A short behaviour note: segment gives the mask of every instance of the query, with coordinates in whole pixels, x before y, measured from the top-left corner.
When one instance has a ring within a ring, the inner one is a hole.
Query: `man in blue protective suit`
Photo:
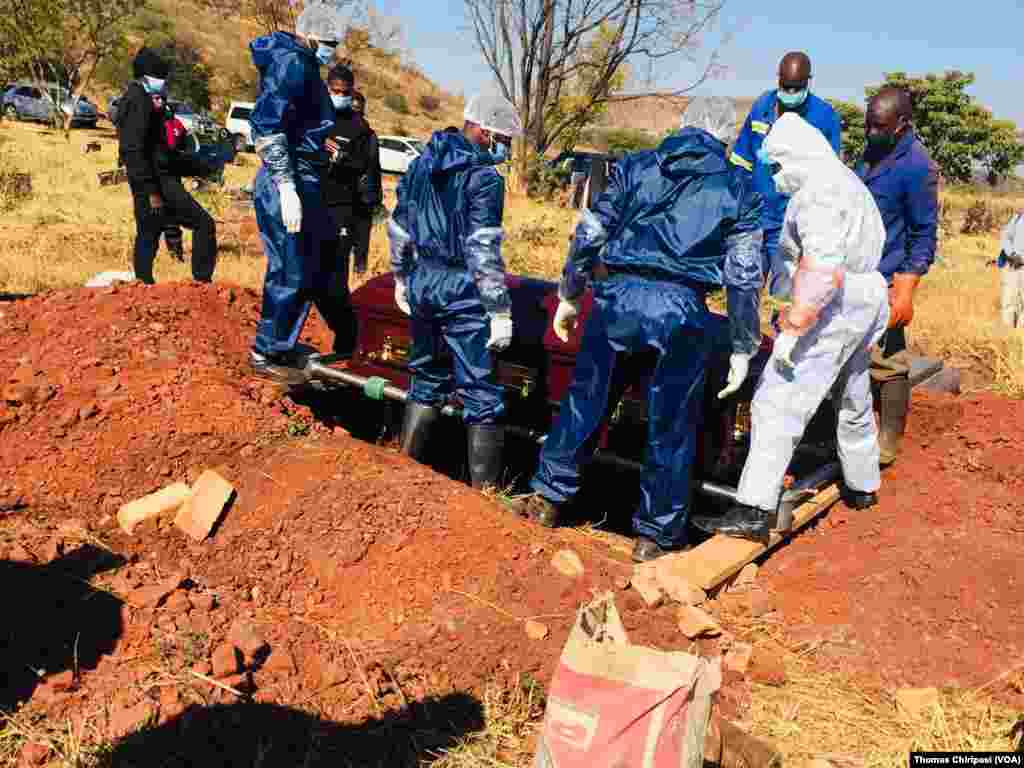
[[[625,388],[621,373],[640,355],[655,355],[647,396],[649,440],[641,480],[641,500],[632,522],[639,537],[632,558],[640,563],[688,546],[687,526],[692,492],[692,472],[702,418],[706,369],[712,351],[711,316],[704,301],[708,291],[726,285],[732,344],[728,384],[717,396],[726,397],[740,388],[761,339],[758,312],[761,285],[761,198],[751,190],[750,175],[737,172],[726,160],[727,145],[736,133],[736,113],[731,101],[723,98],[695,98],[682,117],[682,129],[652,150],[627,155],[612,168],[607,189],[580,217],[559,287],[560,302],[554,320],[554,332],[565,341],[579,311],[578,300],[589,278],[601,273],[602,279],[593,281],[594,306],[583,333],[571,383],[545,443],[524,512],[545,526],[556,526],[561,507],[579,492],[582,465],[593,459],[600,424]]]
[[[417,460],[425,458],[430,429],[447,397],[455,392],[461,398],[467,433],[470,476],[473,487],[498,484],[500,477],[504,439],[502,390],[495,377],[495,354],[508,347],[514,331],[501,251],[505,181],[494,167],[508,158],[511,139],[523,133],[515,108],[497,91],[480,93],[466,103],[462,132],[435,132],[423,154],[413,161],[397,188],[397,204],[388,226],[396,304],[410,317],[412,344],[409,365],[412,378],[401,438],[401,450]]]
[[[789,197],[777,191],[761,152],[764,139],[778,118],[788,112],[796,113],[823,134],[837,154],[841,156],[841,119],[829,103],[810,92],[811,62],[808,56],[801,52],[789,52],[781,59],[778,74],[778,88],[766,92],[755,101],[737,139],[730,157],[731,162],[753,175],[754,189],[762,196],[764,203],[761,224],[763,231],[762,269],[773,297],[782,279],[776,267],[780,232]]]
[[[326,86],[320,76],[320,67],[329,63],[344,32],[344,18],[331,2],[309,3],[296,21],[296,35],[278,31],[250,42],[250,50],[260,76],[260,90],[250,118],[255,149],[263,164],[253,185],[256,217],[268,262],[264,285],[262,311],[249,361],[256,374],[288,386],[304,382],[295,347],[313,301],[324,316],[330,316],[329,280],[322,274],[321,253],[335,236],[335,226],[321,198],[320,175],[329,160],[322,144],[334,123],[334,109]]]
[[[878,390],[881,465],[886,467],[896,461],[906,427],[910,401],[910,363],[905,330],[913,319],[913,298],[917,286],[934,261],[937,242],[938,210],[938,168],[913,130],[912,100],[908,91],[892,86],[885,86],[869,101],[865,116],[866,146],[864,157],[855,170],[871,192],[880,211],[886,230],[885,246],[879,269],[889,286],[890,319],[887,331],[871,353],[871,376]]]

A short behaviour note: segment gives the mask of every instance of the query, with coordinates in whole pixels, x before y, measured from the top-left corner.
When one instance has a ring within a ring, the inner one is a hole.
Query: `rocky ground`
[[[678,605],[649,607],[630,583],[629,542],[579,529],[542,530],[512,515],[499,502],[397,454],[392,446],[354,438],[344,410],[293,402],[247,376],[245,361],[259,308],[256,292],[223,285],[166,284],[63,291],[0,304],[0,571],[8,600],[7,627],[0,628],[1,706],[72,732],[82,743],[111,743],[121,765],[409,765],[482,725],[482,691],[496,680],[549,680],[579,604],[600,591],[613,590],[632,642],[716,654],[731,646],[721,712],[742,723],[753,683],[785,684],[785,653],[815,653],[824,665],[861,677],[867,686],[988,686],[995,697],[1022,705],[1019,678],[1007,673],[1019,661],[1024,500],[1019,462],[1024,441],[1024,405],[991,395],[915,396],[906,456],[886,474],[881,508],[863,513],[836,506],[819,523],[766,560],[751,585],[735,585],[703,606],[724,627],[719,639],[694,643],[679,631]],[[192,483],[208,468],[230,481],[237,493],[211,537],[197,543],[164,518],[148,520],[127,535],[115,519],[122,504],[178,481]],[[741,629],[753,617],[776,623],[779,641],[758,644],[748,659]],[[21,762],[44,764],[52,744],[19,744]],[[305,340],[325,347],[324,328],[314,319]]]

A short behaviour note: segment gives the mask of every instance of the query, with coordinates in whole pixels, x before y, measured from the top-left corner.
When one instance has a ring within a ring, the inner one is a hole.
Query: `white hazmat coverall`
[[[839,158],[820,132],[794,113],[786,113],[775,123],[763,145],[768,161],[779,164],[774,179],[780,192],[790,195],[779,240],[789,277],[781,292],[793,299],[772,356],[757,387],[751,406],[751,449],[738,486],[737,502],[773,512],[777,507],[786,470],[808,424],[834,384],[841,395],[838,416],[838,450],[846,486],[857,493],[873,493],[880,487],[878,431],[874,420],[869,373],[869,351],[887,328],[889,309],[886,281],[878,270],[885,240],[883,220],[869,190]]]
[[[1024,213],[1016,213],[1003,230],[1001,238],[1001,253],[998,262],[1001,275],[1001,293],[1000,300],[1002,321],[1008,328],[1024,328]]]

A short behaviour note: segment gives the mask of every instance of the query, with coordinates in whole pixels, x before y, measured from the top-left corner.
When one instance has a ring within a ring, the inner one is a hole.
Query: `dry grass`
[[[34,197],[0,217],[0,291],[31,292],[79,285],[102,269],[129,269],[134,226],[128,186],[99,187],[97,172],[114,168],[117,147],[111,133],[74,132],[69,143],[47,130],[22,124],[0,123],[0,161],[3,167],[33,174]],[[1024,198],[980,195],[953,190],[943,194],[946,227],[937,264],[922,283],[910,336],[913,344],[972,372],[971,383],[1019,397],[1024,396],[1024,333],[1007,331],[998,323],[998,271],[987,264],[998,252],[998,234],[958,235],[968,208],[980,199],[991,208],[993,219],[1001,224],[1013,209],[1024,208]],[[506,203],[504,252],[510,271],[555,279],[559,276],[576,214],[572,210],[510,194]],[[221,222],[218,232],[221,249],[216,279],[258,288],[263,281],[264,265],[258,241],[239,242],[238,225],[229,220],[226,195],[208,192],[200,197]],[[387,240],[384,225],[377,224],[372,238],[369,273],[354,279],[353,287],[388,268]],[[162,248],[156,263],[156,278],[161,281],[189,279],[189,267],[172,261]],[[229,167],[226,174],[229,188],[250,182],[258,167],[255,156],[246,154],[242,165]],[[103,150],[84,155],[80,148],[86,140],[99,140]],[[393,179],[388,179],[385,206],[393,206]]]

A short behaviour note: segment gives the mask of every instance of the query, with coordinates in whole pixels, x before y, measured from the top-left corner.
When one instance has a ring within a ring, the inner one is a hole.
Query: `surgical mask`
[[[149,93],[154,94],[160,93],[163,91],[166,80],[147,76],[142,77],[144,89]]]
[[[335,109],[338,110],[344,110],[352,108],[352,97],[344,95],[331,94],[331,100]]]
[[[896,145],[899,139],[899,134],[883,132],[871,134],[866,137],[866,141],[869,149],[872,153],[883,154],[892,150]]]
[[[327,65],[334,59],[335,47],[318,42],[315,54],[316,58],[321,65]]]
[[[509,156],[509,148],[507,144],[499,142],[492,142],[490,153],[497,163],[502,163],[507,161]]]
[[[777,97],[780,104],[789,109],[793,109],[802,105],[806,100],[809,94],[809,89],[805,88],[795,93],[791,93],[781,90],[777,90]]]

